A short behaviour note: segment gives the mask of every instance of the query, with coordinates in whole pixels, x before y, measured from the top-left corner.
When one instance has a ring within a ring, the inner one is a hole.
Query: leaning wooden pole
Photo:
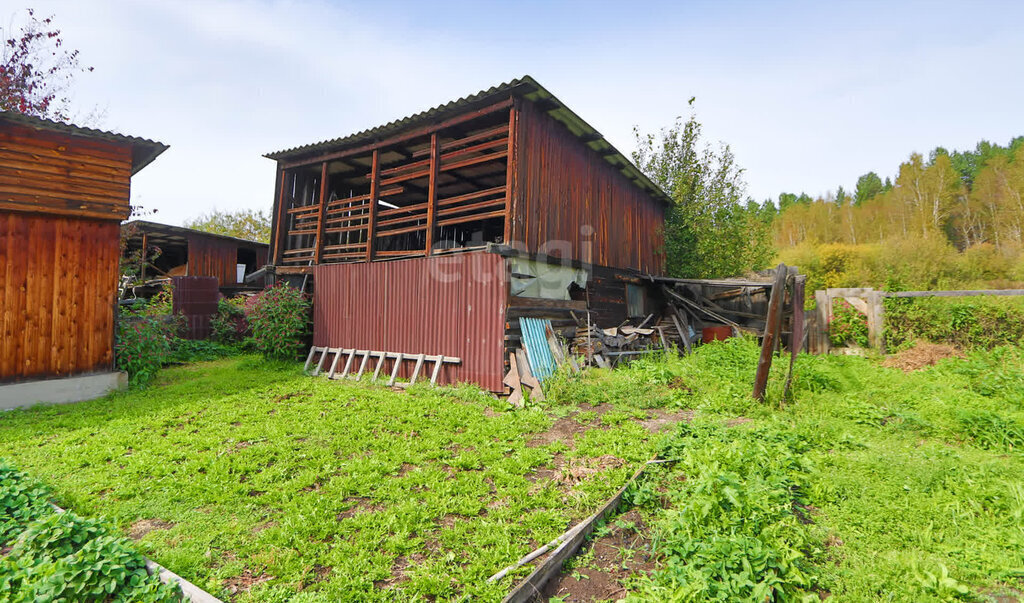
[[[775,345],[781,335],[781,315],[788,270],[785,264],[780,263],[776,270],[776,276],[771,293],[767,312],[765,329],[754,383],[753,396],[758,401],[764,400]]]

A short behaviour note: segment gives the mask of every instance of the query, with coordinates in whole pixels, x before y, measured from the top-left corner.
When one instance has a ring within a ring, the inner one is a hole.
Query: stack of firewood
[[[636,326],[624,323],[616,327],[602,328],[595,324],[580,324],[572,341],[572,350],[576,356],[584,358],[587,363],[607,368],[614,366],[624,357],[634,356],[660,349],[668,349],[658,329],[645,327],[652,319],[653,314]]]

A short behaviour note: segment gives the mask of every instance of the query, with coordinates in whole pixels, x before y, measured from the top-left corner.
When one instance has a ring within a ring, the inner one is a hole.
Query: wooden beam
[[[776,343],[781,334],[782,316],[782,308],[788,271],[787,267],[780,263],[776,270],[776,278],[773,284],[766,316],[766,325],[759,359],[755,377],[753,396],[757,401],[764,401],[768,378]]]
[[[282,259],[288,226],[286,222],[288,218],[287,207],[285,200],[285,193],[287,180],[289,175],[288,171],[279,167],[280,177],[280,186],[277,204],[278,213],[276,238],[273,253],[271,257],[271,264],[278,264]]]
[[[514,105],[509,113],[508,139],[506,169],[504,229],[503,227],[503,243],[508,244],[511,239],[513,196],[514,192],[515,176],[517,161],[515,145],[516,137],[516,124],[518,116],[518,107]]]
[[[325,214],[327,209],[328,171],[328,164],[326,161],[322,163],[321,172],[321,179],[319,195],[319,208],[317,221],[314,260],[314,264],[320,263],[323,249],[324,230]]]
[[[435,124],[427,125],[387,138],[344,150],[324,153],[320,155],[291,161],[282,161],[281,165],[286,169],[317,164],[323,161],[330,161],[400,143],[424,136],[451,126],[473,120],[485,115],[508,108],[512,105],[512,97],[503,100],[477,110],[461,114]]]
[[[438,134],[435,132],[431,134],[429,165],[428,195],[427,208],[427,222],[425,254],[429,256],[433,253],[435,224],[435,216],[437,201],[437,194],[440,159],[438,139]]]
[[[379,150],[374,149],[372,154],[371,167],[369,219],[367,229],[366,262],[373,261],[375,237],[376,235],[376,220],[377,214],[380,164],[379,157]]]
[[[1024,295],[1024,289],[1006,289],[1004,290],[961,290],[939,291],[912,291],[884,292],[884,297],[914,298],[919,297],[952,297],[975,296],[1017,296]]]
[[[142,251],[140,259],[140,277],[139,281],[143,283],[145,282],[145,272],[147,252],[148,242],[148,234],[144,231],[142,234]]]

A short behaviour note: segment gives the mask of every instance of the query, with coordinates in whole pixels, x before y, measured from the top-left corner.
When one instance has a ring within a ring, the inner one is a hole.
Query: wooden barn
[[[166,149],[165,145],[148,140],[69,125],[9,112],[0,112],[0,316],[3,322],[0,344],[0,383],[94,374],[104,378],[79,380],[46,390],[35,390],[22,384],[1,388],[0,405],[44,401],[36,394],[62,399],[89,397],[95,384],[108,382],[114,367],[113,344],[119,257],[120,222],[129,216],[130,178]]]
[[[216,277],[222,293],[229,296],[242,291],[262,288],[264,280],[249,278],[267,263],[269,245],[265,243],[199,231],[192,229],[141,220],[133,220],[122,225],[125,257],[141,258],[140,250],[147,249],[146,260],[138,268],[140,282],[178,276],[199,276]]]
[[[549,319],[554,327],[576,327],[574,314],[612,325],[644,315],[659,304],[643,276],[664,271],[663,224],[669,198],[596,130],[528,76],[394,122],[351,135],[266,155],[277,162],[271,261],[276,277],[311,284],[314,292],[314,346],[390,353],[383,371],[404,362],[394,373],[408,374],[424,357],[456,357],[458,362],[438,366],[440,382],[471,381],[498,392],[511,355],[523,341],[519,317]]]

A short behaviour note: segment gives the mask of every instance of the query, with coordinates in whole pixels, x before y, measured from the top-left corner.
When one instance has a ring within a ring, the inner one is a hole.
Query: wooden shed
[[[427,354],[460,357],[461,363],[444,368],[443,381],[471,381],[500,392],[509,351],[520,344],[519,317],[539,317],[567,322],[574,310],[615,324],[652,306],[642,274],[659,274],[664,270],[663,224],[670,198],[597,131],[534,80],[528,76],[387,124],[347,136],[266,155],[277,162],[271,259],[277,278],[301,276],[314,287],[314,344],[319,346],[367,349],[412,355]]]
[[[151,279],[180,276],[203,276],[216,277],[222,293],[229,295],[245,290],[262,289],[264,280],[260,278],[246,282],[246,278],[267,264],[269,244],[261,242],[205,232],[187,228],[141,220],[133,220],[122,225],[122,235],[124,239],[124,252],[127,257],[142,257],[137,251],[147,249],[147,260],[139,267],[140,283]]]
[[[119,224],[129,216],[130,177],[155,159],[167,146],[148,140],[60,123],[11,112],[0,112],[0,315],[3,321],[0,343],[0,382],[7,382],[109,372],[113,370],[114,315],[119,261]]]

